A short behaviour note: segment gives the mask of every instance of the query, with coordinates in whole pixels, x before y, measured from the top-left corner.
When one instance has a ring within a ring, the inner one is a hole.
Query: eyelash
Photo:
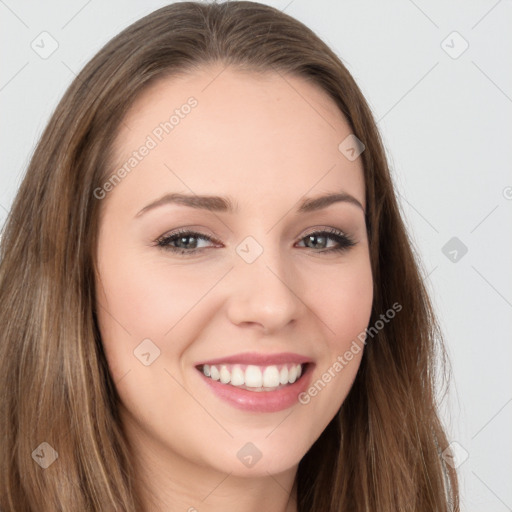
[[[185,229],[162,237],[157,240],[155,245],[164,250],[183,255],[192,255],[206,248],[199,248],[189,250],[171,246],[169,244],[182,238],[194,238],[212,242],[218,242],[210,237],[197,232],[191,231]],[[300,241],[312,236],[320,236],[327,235],[327,238],[336,241],[339,246],[314,252],[325,253],[336,253],[346,251],[357,243],[351,237],[336,229],[332,228],[326,230],[316,231],[306,234]]]

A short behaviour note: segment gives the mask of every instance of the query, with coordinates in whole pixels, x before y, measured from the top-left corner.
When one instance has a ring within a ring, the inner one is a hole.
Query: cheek
[[[152,254],[147,257],[125,251],[115,251],[115,244],[103,245],[103,252],[99,254],[98,265],[101,278],[97,283],[98,320],[102,341],[111,372],[115,380],[121,378],[129,370],[141,371],[140,362],[134,357],[138,352],[147,353],[147,346],[153,349],[158,356],[151,368],[163,365],[169,367],[175,363],[185,351],[190,340],[195,335],[206,314],[204,308],[207,302],[203,300],[226,271],[222,269],[216,270],[210,268],[208,272],[199,272],[199,267],[172,265],[161,254],[156,257]],[[157,347],[147,343],[148,338]]]
[[[373,300],[373,282],[370,263],[367,258],[356,258],[351,262],[323,273],[317,273],[310,282],[309,286],[311,295],[310,304],[324,324],[326,336],[330,346],[330,350],[343,351],[367,326],[370,318]]]
[[[215,281],[215,276],[210,274],[203,279],[198,277],[191,279],[191,270],[181,270],[177,265],[170,268],[165,262],[159,261],[147,262],[138,257],[125,254],[109,261],[108,257],[104,259],[104,263],[100,268],[101,279],[105,293],[101,293],[99,299],[112,318],[106,318],[107,322],[116,322],[132,335],[133,339],[151,337],[162,339],[183,317],[187,315],[207,292]]]
[[[367,328],[371,314],[373,299],[373,282],[369,258],[359,257],[338,267],[316,275],[316,280],[310,282],[311,297],[309,303],[320,320],[319,324],[325,333],[324,342],[310,386],[298,399],[308,413],[317,419],[313,435],[318,436],[336,414],[349,392],[359,368],[364,349],[361,335]]]

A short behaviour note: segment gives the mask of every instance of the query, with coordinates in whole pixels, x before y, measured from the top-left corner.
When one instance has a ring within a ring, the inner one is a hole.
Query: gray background
[[[510,170],[512,147],[512,68],[510,61],[512,46],[512,1],[503,0],[456,2],[407,0],[379,2],[283,0],[266,2],[303,21],[336,51],[356,79],[371,106],[383,136],[403,211],[446,337],[453,372],[452,387],[441,408],[456,457],[453,462],[460,470],[463,511],[512,512],[512,373],[510,369],[512,361],[512,174]],[[0,0],[0,48],[2,64],[0,74],[1,145],[0,190],[0,227],[4,221],[36,143],[57,102],[80,69],[112,37],[135,20],[169,2],[122,0],[27,1]],[[47,59],[35,51],[50,51],[53,39],[59,46]]]

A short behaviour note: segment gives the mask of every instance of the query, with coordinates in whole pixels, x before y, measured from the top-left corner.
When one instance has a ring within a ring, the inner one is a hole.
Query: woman
[[[339,58],[303,24],[273,8],[251,2],[211,4],[184,2],[164,7],[133,24],[107,44],[82,70],[59,104],[39,142],[3,232],[0,274],[1,334],[1,507],[2,511],[141,510],[397,511],[458,510],[457,476],[441,455],[449,444],[438,416],[435,390],[436,368],[445,358],[442,339],[399,212],[380,137],[364,97]]]

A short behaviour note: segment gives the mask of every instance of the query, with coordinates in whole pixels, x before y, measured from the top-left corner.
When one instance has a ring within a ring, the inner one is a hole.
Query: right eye
[[[198,247],[198,242],[201,240],[209,242],[214,240],[210,237],[203,234],[187,230],[183,230],[167,235],[160,238],[156,241],[156,246],[175,253],[182,254],[192,254],[204,249],[206,247]]]

